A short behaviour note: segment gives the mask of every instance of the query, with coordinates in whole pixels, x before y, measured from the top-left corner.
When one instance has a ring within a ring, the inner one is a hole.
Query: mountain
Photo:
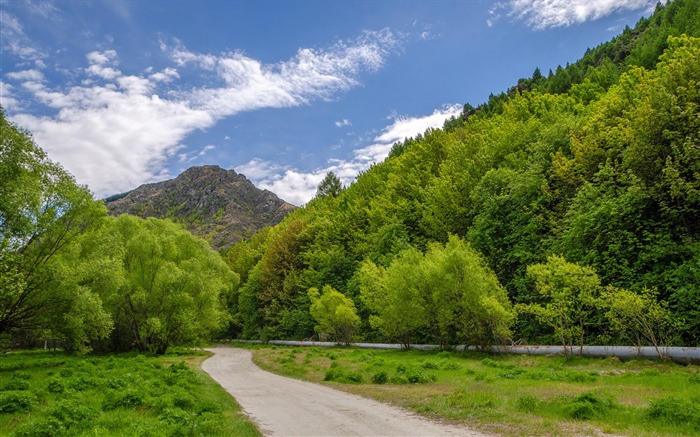
[[[284,201],[268,190],[259,190],[244,175],[215,166],[191,167],[174,179],[152,184],[145,184],[132,191],[105,199],[109,214],[115,216],[126,213],[142,217],[168,218],[185,225],[192,233],[208,240],[215,249],[227,248],[244,238],[249,237],[262,228],[277,224],[296,207]]]

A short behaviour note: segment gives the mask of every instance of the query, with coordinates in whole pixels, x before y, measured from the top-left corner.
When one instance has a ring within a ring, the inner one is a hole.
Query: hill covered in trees
[[[604,45],[589,50],[581,60],[544,76],[540,71],[478,107],[466,104],[462,116],[446,121],[443,127],[395,144],[388,158],[363,173],[346,189],[329,173],[314,200],[285,216],[282,221],[218,253],[182,227],[182,222],[209,236],[230,224],[227,213],[248,208],[248,199],[261,206],[266,221],[275,222],[288,208],[269,193],[252,191],[239,202],[228,189],[250,185],[243,176],[214,167],[192,168],[173,181],[144,187],[109,203],[150,218],[107,216],[107,208],[34,144],[31,135],[9,122],[0,110],[0,348],[30,345],[45,338],[58,339],[68,350],[141,351],[163,353],[169,346],[220,337],[299,339],[316,337],[345,342],[355,339],[487,346],[514,341],[554,343],[569,347],[580,344],[700,344],[700,0],[675,0]]]
[[[477,107],[467,104],[461,117],[446,121],[445,126],[394,145],[390,157],[361,174],[352,185],[333,195],[319,196],[272,228],[225,251],[227,262],[241,277],[230,334],[250,338],[308,338],[316,334],[342,340],[358,334],[366,340],[490,344],[507,341],[606,344],[613,343],[698,345],[700,338],[700,78],[700,3],[696,0],[679,0],[657,7],[654,14],[607,43],[587,51],[580,61],[544,75],[538,70],[508,91]]]
[[[227,248],[243,238],[250,237],[259,230],[279,223],[286,214],[296,208],[280,199],[272,192],[256,188],[246,177],[231,170],[224,170],[217,166],[201,166],[190,168],[174,179],[161,182],[143,185],[129,192],[106,199],[106,205],[110,214],[115,216],[126,213],[142,217],[168,218],[181,223],[194,234],[208,240],[215,249]]]

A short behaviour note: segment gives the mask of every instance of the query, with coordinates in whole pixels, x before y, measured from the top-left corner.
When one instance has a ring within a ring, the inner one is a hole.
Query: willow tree
[[[95,310],[100,304],[89,296],[78,297],[76,288],[62,286],[61,281],[67,275],[51,262],[71,241],[97,224],[106,212],[103,206],[94,201],[87,188],[77,184],[72,176],[59,165],[50,161],[44,151],[36,145],[29,133],[20,129],[8,121],[0,109],[0,279],[0,334],[8,335],[21,332],[25,335],[39,335],[56,326],[63,326],[76,307],[73,303],[79,302],[85,304],[93,300]],[[89,318],[100,313],[84,308],[81,317]],[[98,329],[98,336],[104,334],[104,329]]]

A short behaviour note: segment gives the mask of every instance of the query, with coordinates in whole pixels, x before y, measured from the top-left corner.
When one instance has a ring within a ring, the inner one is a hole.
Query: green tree
[[[612,331],[619,334],[636,346],[650,345],[654,347],[660,357],[664,357],[660,347],[668,346],[679,331],[680,323],[674,319],[667,306],[657,298],[657,292],[647,289],[638,294],[629,290],[612,287],[607,287],[602,295],[602,301],[606,310],[606,318]]]
[[[600,282],[593,268],[580,266],[568,262],[561,256],[553,255],[548,258],[547,263],[531,265],[527,269],[527,274],[533,280],[537,292],[545,299],[545,303],[534,303],[517,305],[520,311],[532,313],[543,323],[551,327],[563,346],[567,356],[571,355],[574,344],[578,344],[582,349],[588,327],[599,304],[598,299],[600,292]]]
[[[330,196],[331,197],[337,197],[343,189],[342,183],[340,179],[334,172],[330,171],[326,175],[317,188],[316,197],[321,198]]]
[[[350,344],[361,320],[358,315],[353,301],[352,300],[330,286],[326,285],[320,295],[317,288],[311,288],[308,293],[311,301],[310,311],[317,323],[314,328],[321,338],[328,336],[336,342],[341,343]]]
[[[428,306],[429,317],[438,329],[441,346],[446,346],[455,339],[469,345],[476,345],[484,349],[495,344],[501,344],[510,338],[510,328],[514,319],[514,314],[506,292],[491,269],[487,266],[479,254],[467,243],[455,236],[450,236],[446,245],[431,243],[420,265],[416,266],[421,272],[430,294]]]
[[[0,335],[22,331],[25,335],[38,334],[64,324],[64,318],[74,309],[82,314],[82,322],[89,326],[91,317],[101,318],[101,313],[84,309],[88,302],[98,303],[78,288],[66,286],[61,281],[68,276],[51,262],[71,241],[97,224],[106,212],[103,206],[95,202],[87,189],[76,184],[74,178],[58,165],[50,161],[43,150],[36,145],[30,135],[6,120],[4,113],[0,108],[0,278]],[[83,309],[69,305],[70,302],[81,302]],[[93,335],[85,331],[80,343]]]
[[[169,221],[150,218],[146,220],[127,215],[123,215],[107,223],[109,232],[117,236],[117,243],[121,249],[120,265],[124,279],[120,286],[106,294],[103,299],[115,322],[115,329],[112,334],[112,347],[121,350],[135,349],[160,354],[164,353],[169,346],[207,339],[223,327],[229,317],[226,311],[225,300],[238,281],[238,276],[229,269],[219,255],[202,239],[195,237],[180,226]]]
[[[369,319],[370,325],[381,332],[387,339],[400,341],[404,348],[408,348],[417,332],[428,325],[428,318],[425,283],[416,267],[421,261],[423,255],[412,247],[402,252],[387,269],[379,267],[370,261],[363,262],[359,272],[360,292],[362,301],[372,313]]]

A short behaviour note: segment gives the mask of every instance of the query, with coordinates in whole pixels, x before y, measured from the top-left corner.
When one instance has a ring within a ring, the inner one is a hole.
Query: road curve
[[[252,362],[252,353],[248,350],[220,346],[206,349],[215,355],[202,362],[202,368],[239,402],[244,410],[265,436],[484,436],[474,430],[436,423],[396,407],[320,385],[280,376],[262,370]]]

